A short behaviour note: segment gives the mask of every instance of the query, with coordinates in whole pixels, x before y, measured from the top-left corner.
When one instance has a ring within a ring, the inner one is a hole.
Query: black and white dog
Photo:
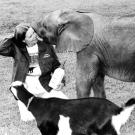
[[[94,135],[92,134],[99,135],[119,135],[121,126],[127,121],[131,113],[135,106],[135,98],[130,99],[124,106],[125,107],[119,107],[106,99],[98,98],[88,98],[76,99],[72,99],[48,98],[42,98],[36,97],[30,93],[26,90],[23,83],[21,82],[13,82],[10,89],[16,99],[22,102],[26,105],[28,110],[32,113],[36,120],[37,124],[38,127],[41,132],[42,135]]]

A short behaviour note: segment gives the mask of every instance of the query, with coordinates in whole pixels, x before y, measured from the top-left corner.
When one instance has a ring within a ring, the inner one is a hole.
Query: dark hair
[[[14,35],[15,39],[19,42],[21,42],[25,39],[25,35],[29,27],[30,27],[29,24],[18,24],[20,25],[16,26]]]

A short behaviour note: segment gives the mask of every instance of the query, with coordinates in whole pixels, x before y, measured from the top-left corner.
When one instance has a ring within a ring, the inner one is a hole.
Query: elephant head
[[[53,45],[54,43],[56,46],[56,48],[58,52],[62,52],[69,51],[77,52],[88,46],[92,39],[93,38],[94,28],[92,19],[88,16],[71,10],[57,10],[45,16],[41,21],[37,22],[32,25],[34,30],[36,31],[38,35],[46,41]]]

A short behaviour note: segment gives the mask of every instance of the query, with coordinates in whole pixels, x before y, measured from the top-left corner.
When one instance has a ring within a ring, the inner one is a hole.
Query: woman
[[[24,24],[21,24],[17,26],[15,32],[15,39],[18,41],[23,42],[27,45],[23,46],[26,48],[29,55],[30,56],[29,65],[30,72],[28,73],[27,71],[27,75],[29,76],[39,76],[39,80],[43,88],[49,92],[52,88],[50,88],[48,84],[51,78],[51,74],[55,71],[54,70],[60,66],[60,62],[59,62],[54,50],[52,46],[51,46],[45,42],[40,38],[37,35],[32,28],[28,25],[24,27]],[[30,80],[26,78],[26,82],[28,80]],[[27,28],[28,26],[28,30]],[[28,77],[30,78],[32,77]]]
[[[0,55],[11,57],[13,57],[14,61],[13,69],[12,82],[17,81],[19,81],[26,82],[27,88],[30,92],[36,95],[37,94],[41,94],[42,97],[44,93],[45,95],[53,89],[48,85],[50,81],[51,77],[51,75],[54,71],[54,70],[60,66],[60,62],[59,62],[54,50],[52,46],[48,45],[47,42],[44,41],[40,38],[39,38],[32,28],[31,28],[29,24],[19,24],[15,29],[15,33],[14,35],[7,38],[6,38],[0,42]],[[26,108],[22,103],[18,102],[19,107],[22,121],[32,120],[33,118],[31,114],[27,113],[27,109]]]

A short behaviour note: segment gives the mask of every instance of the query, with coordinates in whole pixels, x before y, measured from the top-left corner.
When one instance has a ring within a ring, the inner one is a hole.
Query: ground
[[[14,27],[18,24],[22,22],[26,22],[30,23],[35,20],[39,19],[42,16],[51,11],[61,8],[67,8],[85,10],[99,13],[104,15],[113,16],[130,15],[135,16],[135,0],[33,0],[0,0],[0,37],[14,32]],[[31,122],[27,122],[27,123],[20,121],[20,118],[17,104],[15,100],[8,89],[10,85],[11,81],[12,67],[13,61],[11,58],[7,58],[0,56],[0,114],[0,135],[40,135],[40,133],[36,126],[36,121]],[[117,104],[120,105],[126,102],[129,98],[134,97],[135,93],[135,83],[128,83],[122,82],[106,77],[105,83],[105,87],[107,94],[107,98]],[[76,98],[75,87],[75,77],[76,55],[73,53],[67,53],[65,54],[58,54],[60,61],[66,61],[66,85],[62,91],[71,98]],[[127,123],[127,124],[122,127],[121,131],[123,135],[135,135],[135,110]]]

